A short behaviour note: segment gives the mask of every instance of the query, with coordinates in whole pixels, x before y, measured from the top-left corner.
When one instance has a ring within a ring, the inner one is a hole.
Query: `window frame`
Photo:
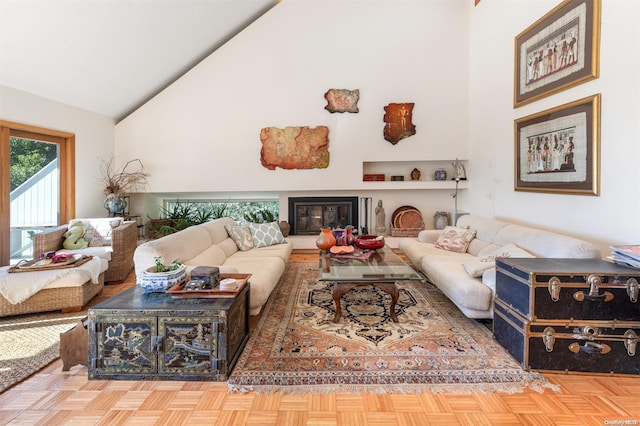
[[[0,261],[4,265],[9,264],[10,242],[10,172],[10,137],[20,137],[58,144],[60,180],[58,225],[67,222],[75,216],[75,134],[46,128],[7,121],[0,120],[0,245]]]

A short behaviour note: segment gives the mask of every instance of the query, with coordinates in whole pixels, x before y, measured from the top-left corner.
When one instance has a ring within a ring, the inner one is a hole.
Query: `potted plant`
[[[107,160],[100,160],[99,168],[105,196],[104,207],[112,214],[116,214],[122,212],[126,207],[123,195],[132,191],[143,189],[148,185],[148,180],[149,174],[144,171],[143,163],[138,159],[134,159],[126,162],[122,168],[116,168],[113,157]]]
[[[186,279],[186,266],[180,263],[177,259],[172,261],[169,265],[165,265],[161,257],[154,258],[155,264],[142,272],[138,278],[137,284],[141,286],[146,292],[163,292]]]

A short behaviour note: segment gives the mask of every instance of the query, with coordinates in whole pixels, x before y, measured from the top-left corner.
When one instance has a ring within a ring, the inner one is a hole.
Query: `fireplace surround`
[[[291,197],[288,199],[289,217],[289,223],[291,227],[290,235],[315,235],[320,234],[320,227],[343,228],[351,224],[357,231],[358,227],[358,197]]]

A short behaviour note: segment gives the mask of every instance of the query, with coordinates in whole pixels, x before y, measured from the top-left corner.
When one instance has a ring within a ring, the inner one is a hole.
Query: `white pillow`
[[[495,267],[495,258],[533,258],[535,256],[514,244],[510,244],[499,248],[494,251],[488,253],[483,256],[470,261],[465,262],[463,265],[466,271],[473,277],[481,277],[484,271]]]

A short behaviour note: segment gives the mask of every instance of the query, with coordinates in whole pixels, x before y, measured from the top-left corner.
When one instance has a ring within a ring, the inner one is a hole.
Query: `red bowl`
[[[362,249],[369,249],[374,250],[382,248],[385,244],[384,237],[378,239],[378,236],[374,235],[363,235],[356,238],[355,243],[356,246]]]

